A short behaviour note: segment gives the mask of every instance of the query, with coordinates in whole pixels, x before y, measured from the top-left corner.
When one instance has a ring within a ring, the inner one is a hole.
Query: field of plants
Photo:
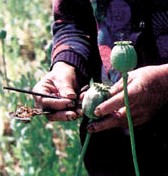
[[[17,107],[25,105],[23,106],[33,107],[34,103],[32,96],[19,93],[13,91],[3,90],[2,86],[10,86],[23,89],[31,89],[40,78],[49,70],[50,62],[50,57],[51,31],[50,27],[53,19],[51,9],[52,9],[50,1],[38,0],[0,0],[0,176],[70,176],[74,175],[78,158],[81,148],[78,130],[81,118],[74,122],[50,122],[42,115],[34,117],[30,123],[21,122],[10,118],[9,113],[15,111]],[[85,169],[84,168],[81,176],[87,176]]]

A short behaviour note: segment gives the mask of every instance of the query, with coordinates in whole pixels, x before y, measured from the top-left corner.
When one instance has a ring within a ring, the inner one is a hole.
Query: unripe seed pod
[[[116,44],[113,48],[111,52],[110,59],[111,59],[111,63],[114,69],[115,69],[122,73],[127,72],[134,69],[136,67],[137,63],[137,55],[135,50],[133,46],[131,45],[131,41],[119,41],[114,43]]]
[[[97,116],[94,115],[94,111],[97,106],[101,103],[106,100],[111,96],[109,91],[110,87],[104,84],[100,83],[93,83],[90,88],[89,88],[85,94],[84,98],[82,102],[82,109],[84,114],[89,118],[93,119],[97,119]]]

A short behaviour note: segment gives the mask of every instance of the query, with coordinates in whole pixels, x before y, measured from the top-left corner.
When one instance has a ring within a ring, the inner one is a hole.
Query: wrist
[[[63,61],[58,61],[60,62],[57,62],[53,65],[52,70],[59,69],[63,69],[64,70],[69,69],[67,70],[75,71],[75,67]]]
[[[56,55],[54,59],[52,59],[52,63],[50,69],[51,70],[52,70],[54,65],[58,62],[63,62],[75,67],[76,69],[76,70],[80,71],[86,78],[88,75],[88,74],[86,70],[86,61],[82,56],[77,53],[72,51],[67,50],[62,52],[61,52]]]

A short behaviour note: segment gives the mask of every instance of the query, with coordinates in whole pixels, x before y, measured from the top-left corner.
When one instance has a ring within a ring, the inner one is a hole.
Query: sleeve
[[[78,71],[86,78],[91,77],[93,68],[91,70],[91,65],[93,66],[95,62],[99,70],[101,64],[101,60],[98,56],[97,39],[97,31],[96,22],[94,17],[92,8],[89,0],[53,0],[53,9],[54,21],[52,27],[53,36],[53,40],[52,44],[53,44],[51,55],[52,60],[51,63],[52,63],[51,68],[55,63],[59,61],[63,61],[76,67],[77,71]]]

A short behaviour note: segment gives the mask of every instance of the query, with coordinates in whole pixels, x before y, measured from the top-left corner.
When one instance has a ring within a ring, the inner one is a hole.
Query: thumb
[[[60,96],[71,99],[76,99],[77,96],[73,87],[71,86],[65,85],[67,86],[60,87],[59,91],[60,95]]]

